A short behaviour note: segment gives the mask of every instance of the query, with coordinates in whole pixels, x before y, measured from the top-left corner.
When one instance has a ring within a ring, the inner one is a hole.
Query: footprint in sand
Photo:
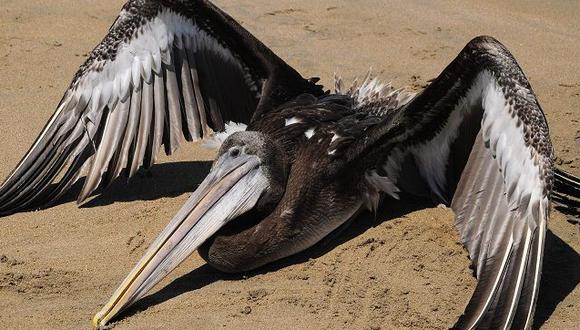
[[[277,10],[265,13],[265,15],[271,16],[282,15],[287,15],[295,13],[304,13],[305,11],[301,9],[287,8],[289,9]]]
[[[78,274],[70,271],[56,270],[52,268],[47,268],[32,272],[9,271],[0,273],[0,290],[3,289],[16,292],[22,294],[41,294],[43,295],[48,293],[59,294],[72,290],[73,282],[79,280]]]
[[[141,231],[137,231],[137,233],[129,238],[126,243],[126,246],[130,248],[129,254],[133,254],[136,250],[140,248],[144,245],[145,241],[144,237]]]

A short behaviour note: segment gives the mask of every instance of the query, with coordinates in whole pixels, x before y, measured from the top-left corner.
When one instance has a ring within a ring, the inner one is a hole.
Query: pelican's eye
[[[234,148],[230,149],[230,155],[232,158],[236,158],[240,153],[240,149],[237,147],[232,147]]]

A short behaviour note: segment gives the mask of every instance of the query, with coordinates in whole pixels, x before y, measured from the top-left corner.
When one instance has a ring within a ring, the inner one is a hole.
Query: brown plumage
[[[107,185],[125,172],[130,176],[154,163],[162,145],[169,155],[185,140],[190,141],[221,134],[226,135],[209,175],[151,246],[93,322],[99,328],[141,297],[196,248],[210,265],[227,272],[247,271],[304,250],[328,236],[364,209],[376,210],[383,194],[399,199],[402,192],[449,205],[456,214],[456,225],[472,261],[479,282],[464,314],[459,318],[455,328],[530,328],[538,293],[549,206],[553,188],[558,203],[576,214],[580,180],[558,170],[554,175],[553,150],[545,117],[527,79],[511,54],[501,43],[490,37],[475,37],[429,86],[416,96],[369,78],[348,88],[337,78],[334,92],[324,92],[315,79],[305,79],[210,1],[132,0],[128,2],[104,39],[93,51],[73,79],[55,113],[31,149],[0,188],[0,213],[5,214],[42,207],[54,202],[80,178],[86,177],[78,199],[81,203],[99,187]],[[247,131],[233,133],[227,130],[230,122],[247,124]]]

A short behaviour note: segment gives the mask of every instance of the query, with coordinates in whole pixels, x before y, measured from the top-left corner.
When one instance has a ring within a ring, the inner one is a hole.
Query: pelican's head
[[[256,170],[266,181],[266,186],[262,194],[253,209],[262,212],[268,211],[276,204],[283,194],[286,182],[288,169],[288,164],[285,153],[280,145],[263,133],[252,131],[243,131],[234,133],[227,138],[221,146],[218,152],[218,156],[214,162],[211,172],[223,168],[235,167],[238,162],[257,162]]]
[[[145,295],[150,289],[220,229],[230,222],[243,221],[240,216],[251,210],[264,214],[272,210],[283,194],[287,175],[287,163],[285,153],[276,142],[259,132],[246,131],[235,133],[228,137],[219,149],[218,155],[212,166],[210,173],[149,248],[100,312],[93,319],[94,326],[98,328],[105,326],[110,319]]]

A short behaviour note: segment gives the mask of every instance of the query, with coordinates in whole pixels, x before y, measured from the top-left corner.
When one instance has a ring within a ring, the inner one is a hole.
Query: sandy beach
[[[364,212],[351,228],[333,241],[251,273],[228,276],[207,266],[196,253],[161,283],[152,292],[113,324],[115,329],[439,329],[447,329],[461,315],[476,283],[468,267],[469,261],[453,226],[452,211],[441,209],[421,209],[421,204],[409,202],[385,205],[376,217]],[[580,176],[580,2],[570,1],[493,1],[479,2],[436,1],[220,0],[216,3],[306,77],[319,76],[330,89],[335,71],[347,80],[364,75],[370,68],[383,79],[418,91],[439,74],[473,36],[489,34],[503,42],[513,53],[527,75],[546,114],[559,167]],[[89,329],[92,316],[101,308],[126,274],[207,173],[214,154],[196,144],[184,144],[173,157],[165,157],[147,174],[138,175],[127,184],[123,178],[79,208],[70,194],[59,205],[42,211],[17,214],[0,219],[0,326],[5,329]],[[103,38],[124,1],[55,0],[35,1],[1,0],[0,23],[0,179],[6,177],[34,141],[52,113],[86,54]],[[543,275],[535,327],[545,329],[572,329],[580,324],[580,225],[553,209],[549,225]]]

